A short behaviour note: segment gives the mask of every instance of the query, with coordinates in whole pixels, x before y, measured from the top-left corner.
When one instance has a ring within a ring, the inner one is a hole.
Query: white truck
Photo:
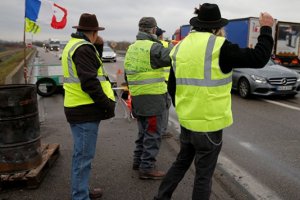
[[[48,44],[47,46],[48,50],[53,51],[59,51],[60,49],[60,41],[56,39],[49,39]]]
[[[272,27],[273,31],[272,30],[274,40],[273,59],[277,62],[285,66],[290,67],[300,67],[300,47],[299,49],[300,41],[300,23],[288,22],[284,22],[275,20],[274,26]],[[231,42],[239,44],[240,47],[253,47],[256,45],[258,36],[260,32],[260,27],[258,18],[252,17],[247,17],[249,18],[231,19],[228,24],[225,28],[226,34],[226,38]]]

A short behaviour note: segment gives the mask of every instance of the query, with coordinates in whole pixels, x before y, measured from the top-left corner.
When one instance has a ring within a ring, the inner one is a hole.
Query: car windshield
[[[103,51],[109,52],[113,52],[113,50],[109,47],[103,47]]]

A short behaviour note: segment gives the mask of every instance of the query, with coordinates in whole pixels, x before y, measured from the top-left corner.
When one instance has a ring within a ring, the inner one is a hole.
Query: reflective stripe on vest
[[[180,124],[187,129],[197,132],[208,132],[220,130],[232,124],[231,99],[231,83],[232,78],[231,73],[225,74],[222,72],[219,66],[219,56],[221,47],[226,39],[222,37],[217,37],[209,33],[192,32],[172,50],[170,54],[172,61],[172,66],[175,74],[176,80],[175,108],[177,113]]]
[[[147,40],[137,40],[134,44],[130,45],[125,57],[124,65],[125,67],[125,71],[127,78],[129,89],[132,96],[144,95],[148,94],[150,95],[163,94],[167,92],[166,84],[165,84],[164,80],[163,68],[157,69],[152,69],[150,62],[150,51],[152,46],[154,42]]]
[[[214,80],[211,79],[211,74],[212,68],[211,70],[212,57],[212,53],[214,46],[216,38],[216,36],[212,35],[211,35],[208,42],[205,55],[204,72],[204,79],[183,78],[176,78],[176,84],[179,85],[187,85],[202,86],[206,86],[208,87],[225,85],[232,82],[232,76],[228,76],[228,77],[222,79]],[[174,71],[176,74],[176,57],[180,43],[176,46],[175,52],[172,56],[172,59],[174,59],[173,63],[172,61]]]
[[[131,85],[141,85],[155,83],[159,83],[164,81],[166,79],[162,78],[153,78],[155,79],[150,79],[135,81],[128,81],[128,84]]]
[[[72,57],[76,49],[85,44],[94,46],[90,43],[82,39],[72,38],[68,43],[64,49],[62,57],[62,62],[64,74],[64,84],[65,94],[64,107],[73,107],[81,105],[85,105],[94,103],[90,96],[81,89],[81,84],[77,74],[76,68],[74,63]],[[111,84],[107,81],[107,77],[103,73],[103,66],[99,56],[95,48],[96,55],[100,63],[100,66],[98,70],[98,74],[97,78],[99,81],[104,92],[108,98],[114,100],[114,94],[111,88]]]

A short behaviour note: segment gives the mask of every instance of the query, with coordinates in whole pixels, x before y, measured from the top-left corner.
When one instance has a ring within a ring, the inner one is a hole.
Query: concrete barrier
[[[5,79],[5,84],[13,84],[12,79],[12,78],[15,74],[19,72],[24,65],[24,60],[23,60],[19,63],[20,64],[16,66],[13,71],[8,74]],[[31,52],[26,56],[27,65],[28,63],[28,62],[32,57],[33,56],[35,55],[37,51],[35,50]],[[28,68],[28,72],[29,72],[32,70]]]

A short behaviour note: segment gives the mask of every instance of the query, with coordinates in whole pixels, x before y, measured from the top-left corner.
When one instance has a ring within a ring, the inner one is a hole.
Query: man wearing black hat
[[[261,69],[267,63],[270,58],[273,45],[272,28],[274,21],[272,17],[267,13],[262,13],[259,20],[261,27],[258,42],[254,49],[246,48],[239,48],[239,46],[231,43],[224,38],[224,27],[229,21],[221,17],[218,5],[206,3],[195,10],[196,17],[191,18],[190,23],[193,28],[189,35],[174,47],[170,54],[172,61],[172,67],[170,74],[168,85],[168,90],[172,98],[181,127],[180,142],[180,150],[176,160],[167,173],[159,188],[158,195],[153,199],[160,200],[169,200],[177,186],[194,159],[196,171],[192,196],[192,200],[209,200],[212,182],[212,178],[222,144],[222,135],[223,129],[231,125],[233,121],[232,119],[231,102],[232,69],[236,67],[245,67],[250,68],[254,66]]]
[[[166,112],[167,106],[167,86],[164,78],[163,67],[170,66],[170,59],[169,55],[171,48],[164,48],[155,35],[157,25],[156,20],[152,17],[142,17],[139,22],[139,30],[135,44],[130,45],[126,54],[124,64],[129,90],[132,97],[132,110],[134,115],[137,119],[138,127],[138,136],[136,142],[136,147],[134,151],[133,166],[133,170],[139,170],[139,178],[144,179],[160,179],[166,174],[163,172],[155,169],[155,165],[156,157],[159,151],[161,141],[162,115]]]
[[[99,124],[101,120],[108,119],[114,116],[115,100],[113,91],[103,68],[103,65],[94,43],[99,42],[101,44],[102,40],[98,35],[98,31],[105,29],[99,26],[96,16],[92,14],[85,13],[81,15],[78,26],[74,26],[78,31],[72,34],[71,38],[65,47],[62,56],[62,63],[64,75],[64,88],[65,92],[64,101],[64,107],[66,118],[70,125],[74,143],[71,178],[72,190],[72,200],[88,200],[98,198],[102,196],[102,190],[99,188],[89,189],[89,179],[91,164],[95,154],[96,144]]]

